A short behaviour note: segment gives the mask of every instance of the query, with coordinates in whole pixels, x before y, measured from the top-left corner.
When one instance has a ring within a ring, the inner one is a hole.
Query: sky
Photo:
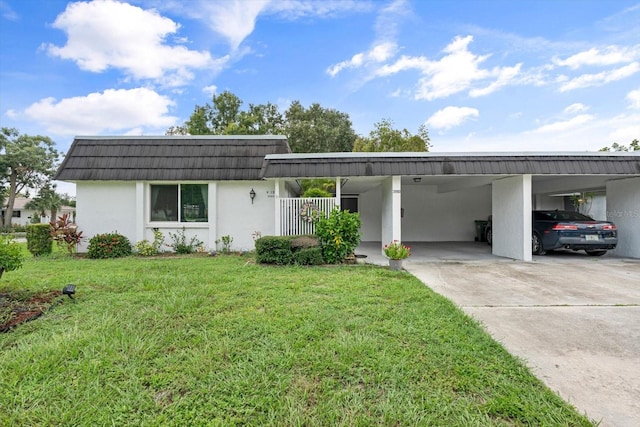
[[[169,127],[182,124],[197,106],[210,102],[213,95],[229,89],[245,104],[275,103],[283,113],[295,99],[307,107],[313,103],[349,114],[357,134],[367,135],[381,119],[391,119],[397,128],[416,133],[421,124],[427,125],[433,152],[524,151],[595,151],[614,142],[627,145],[640,134],[640,2],[620,0],[414,0],[371,1],[331,0],[138,0],[120,1],[0,0],[0,127],[16,127],[22,134],[51,136],[63,154],[77,135],[163,135]]]

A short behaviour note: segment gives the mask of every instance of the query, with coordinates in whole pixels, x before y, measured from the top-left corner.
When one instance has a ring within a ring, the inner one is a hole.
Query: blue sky
[[[75,135],[155,135],[187,119],[196,104],[205,104],[213,94],[230,89],[246,103],[276,103],[283,113],[294,99],[307,106],[314,102],[348,113],[358,134],[367,134],[380,119],[389,118],[399,127],[414,132],[426,122],[434,151],[592,151],[616,141],[625,145],[640,135],[640,2],[619,0],[457,1],[329,1],[286,0],[208,1],[145,0],[76,2],[52,0],[0,0],[0,124],[28,133],[52,136],[61,151],[67,150]]]

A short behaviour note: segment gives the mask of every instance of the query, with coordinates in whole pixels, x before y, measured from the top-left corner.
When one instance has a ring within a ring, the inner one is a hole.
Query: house
[[[292,154],[285,138],[280,136],[164,136],[160,137],[76,137],[55,179],[77,183],[77,225],[89,237],[99,233],[117,231],[136,241],[153,238],[152,231],[156,227],[166,234],[184,227],[187,237],[196,236],[211,249],[222,236],[232,236],[234,249],[252,249],[255,235],[282,235],[306,232],[300,213],[303,201],[298,198],[300,180],[306,178],[330,178],[336,181],[336,197],[315,203],[327,202],[318,209],[326,210],[338,206],[359,212],[362,220],[362,240],[384,243],[394,240],[411,241],[472,241],[476,233],[474,221],[493,216],[493,254],[523,260],[531,260],[531,209],[564,209],[562,194],[586,191],[603,191],[606,198],[606,216],[617,223],[620,236],[616,255],[640,258],[640,153],[326,153]]]
[[[38,217],[36,222],[47,223],[51,220],[50,212],[44,212],[44,217],[41,212],[37,212],[31,209],[24,208],[31,200],[30,198],[16,197],[13,210],[12,219],[12,225],[26,226],[27,225],[34,222],[33,217]],[[60,215],[67,213],[73,216],[75,208],[68,206],[62,206],[56,215]],[[4,219],[6,204],[2,210],[2,219]]]

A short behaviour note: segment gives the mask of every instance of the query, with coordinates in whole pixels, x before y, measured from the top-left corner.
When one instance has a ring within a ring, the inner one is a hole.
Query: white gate
[[[331,211],[337,206],[337,199],[333,197],[324,197],[322,198],[280,198],[280,225],[281,235],[291,235],[314,234],[315,230],[315,221],[312,219],[322,216],[328,216]]]

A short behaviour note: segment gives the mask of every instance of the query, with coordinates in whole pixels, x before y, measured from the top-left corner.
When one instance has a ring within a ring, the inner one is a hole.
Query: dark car
[[[532,254],[539,255],[547,251],[558,249],[584,250],[589,256],[601,256],[611,249],[615,249],[617,242],[617,230],[614,223],[606,221],[599,221],[577,212],[553,210],[532,211]],[[491,222],[486,229],[486,238],[488,243],[492,244],[492,237]]]

